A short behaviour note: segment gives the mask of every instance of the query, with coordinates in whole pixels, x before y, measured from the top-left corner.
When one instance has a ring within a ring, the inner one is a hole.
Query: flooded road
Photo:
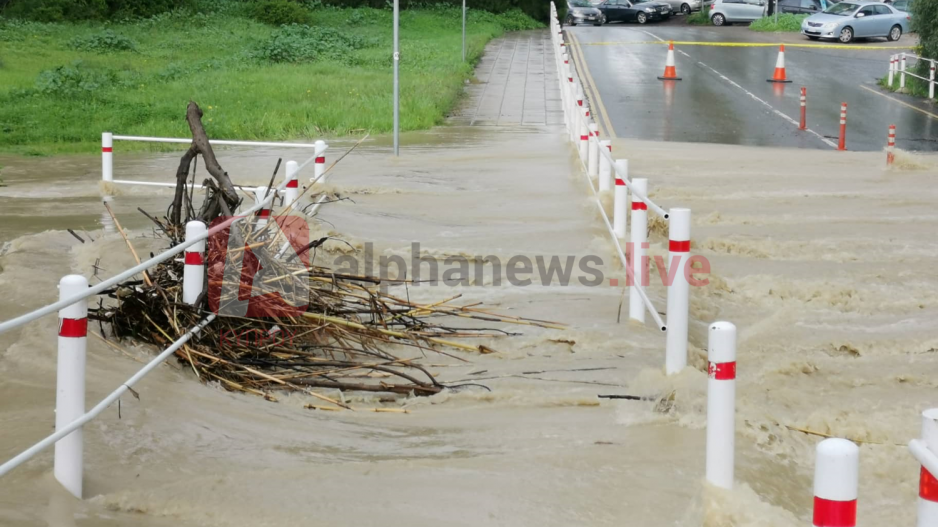
[[[411,414],[309,411],[302,406],[314,399],[293,394],[273,403],[203,384],[173,360],[136,386],[140,399],[129,396],[85,427],[85,501],[74,501],[52,480],[50,450],[0,480],[0,524],[66,526],[415,525],[802,526],[810,522],[814,449],[820,438],[792,428],[861,440],[859,525],[912,525],[919,469],[903,445],[919,433],[921,410],[934,406],[938,381],[938,276],[932,266],[938,251],[934,155],[900,155],[898,168],[886,172],[882,154],[617,140],[613,152],[642,152],[630,158],[633,177],[648,177],[650,196],[665,207],[688,206],[693,210],[692,251],[711,260],[711,284],[691,291],[690,366],[678,376],[663,376],[664,336],[654,327],[617,322],[623,291],[608,280],[625,280],[565,133],[553,125],[502,126],[453,126],[402,136],[402,157],[392,157],[388,138],[371,139],[338,164],[327,185],[342,200],[324,207],[312,230],[348,241],[327,244],[317,256],[323,264],[373,243],[375,254],[411,256],[412,242],[420,242],[422,255],[443,265],[449,256],[599,258],[603,281],[595,286],[557,279],[520,286],[487,278],[466,286],[413,286],[400,294],[431,303],[461,293],[460,303],[480,302],[499,313],[567,322],[567,331],[505,326],[519,335],[492,340],[492,355],[429,356],[423,361],[442,380],[484,384],[420,399],[347,394],[345,400],[358,408],[406,408]],[[131,265],[132,257],[118,234],[106,233],[101,215],[98,159],[3,159],[8,187],[0,190],[0,321],[55,300],[58,277],[75,271],[91,277],[96,261],[106,276]],[[0,453],[4,461],[52,431],[54,399],[56,320],[49,317],[0,337]],[[723,318],[739,326],[736,490],[715,493],[703,484],[706,324]],[[123,343],[118,350],[89,338],[88,406],[133,374],[152,351]],[[164,247],[136,206],[159,215],[169,203],[170,191],[126,187],[111,202],[141,255]],[[222,150],[218,159],[239,184],[266,184],[280,151]],[[115,177],[168,182],[176,169],[177,154],[115,154]],[[666,225],[651,221],[650,256],[667,254]],[[671,403],[598,400],[599,394],[630,394],[662,398],[674,393]],[[665,288],[655,279],[647,292],[663,312]],[[332,140],[328,159],[345,151],[351,143]],[[64,228],[96,241],[78,242]]]
[[[847,150],[881,151],[885,145],[888,124],[897,125],[897,145],[905,150],[938,151],[938,117],[933,106],[911,97],[882,92],[876,82],[888,72],[889,55],[908,51],[915,40],[907,36],[895,43],[878,40],[851,45],[849,49],[828,49],[794,34],[759,34],[740,27],[720,28],[648,24],[644,26],[614,24],[601,27],[565,28],[579,46],[576,60],[585,60],[590,72],[592,98],[601,97],[605,124],[619,137],[635,139],[821,149],[837,148],[841,102],[848,103]],[[667,40],[677,41],[675,57],[679,82],[662,82],[656,78],[663,73]],[[786,43],[786,70],[790,85],[765,82],[773,76],[780,43]],[[801,86],[808,88],[807,132],[798,130]],[[731,47],[707,44],[736,43]],[[790,44],[816,46],[820,47],[795,47]]]

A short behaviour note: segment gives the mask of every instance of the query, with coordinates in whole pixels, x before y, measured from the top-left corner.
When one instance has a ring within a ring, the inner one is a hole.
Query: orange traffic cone
[[[788,83],[793,82],[786,78],[785,63],[785,48],[783,43],[780,47],[779,53],[773,78],[767,80],[768,82],[779,83]]]
[[[664,75],[656,77],[660,80],[673,80],[671,81],[683,80],[679,77],[677,77],[676,72],[674,53],[673,41],[669,43],[669,47],[666,60]]]

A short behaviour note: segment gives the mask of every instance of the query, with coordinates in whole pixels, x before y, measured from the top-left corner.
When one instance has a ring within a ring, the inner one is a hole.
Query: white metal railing
[[[66,426],[57,430],[53,433],[4,463],[0,467],[0,478],[31,458],[38,453],[59,441],[99,415],[128,390],[197,334],[209,323],[215,319],[216,315],[210,314],[198,324],[190,329],[181,337],[163,351],[89,411],[79,417]]]
[[[938,59],[931,59],[917,56],[913,54],[902,53],[897,55],[892,55],[889,60],[889,66],[887,82],[890,88],[894,87],[895,76],[899,78],[899,89],[904,89],[906,86],[906,75],[919,79],[928,83],[928,99],[935,99],[936,75],[936,63],[938,63]],[[924,77],[908,71],[907,62],[909,58],[914,60],[925,61],[929,62],[929,70],[928,77]]]
[[[181,138],[117,135],[107,132],[102,132],[102,180],[108,183],[132,185],[164,187],[176,188],[176,182],[150,182],[118,179],[114,179],[113,170],[113,141],[148,142],[178,144],[192,144],[192,138]],[[209,143],[213,145],[257,147],[273,147],[314,149],[314,154],[294,171],[294,176],[311,162],[315,162],[314,178],[318,178],[324,172],[325,164],[325,159],[324,155],[329,146],[321,139],[312,143],[290,143],[210,139]],[[193,184],[196,188],[202,188],[202,184]],[[255,186],[249,189],[254,190]]]
[[[646,311],[651,314],[660,329],[666,332],[666,351],[665,370],[670,375],[680,371],[687,365],[690,269],[694,259],[690,255],[690,210],[685,208],[665,209],[647,197],[647,180],[643,178],[630,179],[627,159],[615,159],[610,151],[612,143],[600,140],[597,126],[584,90],[578,63],[571,64],[572,51],[565,41],[555,10],[552,4],[551,35],[554,46],[556,67],[558,72],[564,118],[571,140],[575,144],[597,206],[616,247],[616,252],[626,270],[630,292],[629,318],[644,323]],[[668,273],[675,278],[667,287],[666,323],[662,319],[643,288],[649,271],[645,267],[644,249],[647,245],[647,210],[651,210],[668,223],[668,245],[670,265],[679,265],[684,272]],[[612,219],[611,223],[598,195],[611,189],[614,180],[615,187]],[[630,241],[630,259],[622,250],[622,243],[626,238],[629,196],[631,196],[633,229]],[[592,179],[599,177],[599,192],[593,184]]]

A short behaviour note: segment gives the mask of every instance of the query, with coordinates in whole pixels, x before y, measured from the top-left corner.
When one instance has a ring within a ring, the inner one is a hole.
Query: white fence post
[[[929,98],[934,100],[935,96],[935,87],[936,67],[936,63],[935,59],[930,61],[929,82]]]
[[[287,182],[285,189],[284,199],[291,209],[296,209],[298,204],[296,203],[299,194],[298,189],[298,180],[297,176],[298,170],[298,162],[290,160],[286,162],[285,170],[285,174]]]
[[[896,67],[896,55],[891,55],[890,58],[888,74],[887,82],[889,87],[892,88],[894,81],[894,74]]]
[[[900,62],[900,89],[905,88],[906,78],[905,80],[905,75],[907,62],[907,58],[905,53],[902,52]]]
[[[625,182],[628,174],[628,160],[624,159],[615,160],[616,169],[615,176],[615,185],[613,215],[613,220],[614,232],[617,238],[621,239],[625,239],[627,230],[627,211],[628,189]]]
[[[629,245],[630,249],[630,262],[633,272],[633,281],[630,288],[630,306],[629,313],[630,319],[644,323],[646,307],[637,288],[644,287],[645,275],[645,268],[643,260],[645,253],[645,245],[647,241],[647,205],[632,191],[631,198],[632,202],[631,211],[631,241]],[[631,182],[631,189],[643,195],[647,195],[647,178],[633,178]]]
[[[857,445],[848,440],[839,438],[830,438],[822,441],[817,445],[814,481],[814,493],[813,526],[818,527],[855,527],[858,489],[859,452]]]
[[[113,181],[113,135],[109,132],[104,132],[102,135],[102,180],[108,182]]]
[[[584,163],[588,162],[589,137],[588,122],[588,118],[587,113],[589,109],[584,106],[579,108],[579,154],[581,159]]]
[[[270,206],[265,204],[255,214],[257,218],[255,225],[255,232],[265,228],[269,220],[271,211]],[[267,187],[257,187],[254,189],[255,197],[255,204],[260,205],[264,200],[267,193]]]
[[[938,478],[922,465],[920,472],[920,477],[917,522],[917,527],[933,527],[938,525]],[[922,412],[922,441],[927,449],[933,454],[938,456],[938,407]]]
[[[325,164],[325,151],[326,146],[325,141],[319,140],[315,142],[317,155],[314,164],[314,178],[319,180],[319,184],[325,181],[319,177],[324,174],[326,169]]]
[[[691,210],[686,208],[670,209],[669,230],[669,260],[667,264],[669,275],[674,274],[673,282],[668,286],[667,297],[666,375],[677,374],[686,367],[687,361],[689,299],[689,284],[683,271],[689,257],[690,241]],[[679,266],[675,271],[672,266]]]
[[[711,484],[729,490],[733,488],[734,472],[736,363],[736,326],[728,322],[715,322],[709,327],[707,414],[706,445],[706,479]]]
[[[203,292],[205,271],[205,260],[206,240],[202,240],[185,249],[184,258],[183,301],[188,304],[194,305],[199,296]],[[207,232],[207,227],[203,222],[196,220],[186,222],[185,240],[190,240]]]
[[[587,164],[588,174],[591,178],[596,178],[599,174],[599,159],[600,155],[599,150],[598,125],[594,122],[590,121],[588,129],[590,138],[588,152],[588,160]]]
[[[599,159],[599,168],[598,172],[599,176],[599,191],[602,192],[607,191],[611,188],[612,168],[608,158],[600,152]],[[605,149],[611,153],[612,149],[610,140],[603,140],[599,142],[599,150]]]
[[[85,413],[85,380],[87,337],[87,299],[82,299],[59,311],[55,421],[56,430],[64,428]],[[54,476],[68,491],[78,498],[82,499],[83,457],[83,430],[78,429],[56,442],[54,457]],[[59,285],[59,301],[66,300],[88,290],[88,280],[80,275],[68,275],[61,279]]]

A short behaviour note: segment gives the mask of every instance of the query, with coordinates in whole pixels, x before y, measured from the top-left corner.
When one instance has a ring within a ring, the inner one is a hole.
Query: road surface
[[[898,44],[879,39],[855,44],[846,49],[833,42],[813,43],[796,34],[765,34],[753,32],[744,27],[697,27],[672,24],[637,24],[565,28],[573,42],[574,61],[586,64],[589,99],[600,102],[600,125],[612,136],[635,139],[828,149],[838,146],[840,103],[848,103],[847,150],[874,151],[884,148],[888,124],[897,124],[898,148],[923,151],[938,151],[938,109],[909,97],[883,92],[875,84],[888,71],[888,56],[908,50],[916,40],[905,35]],[[677,73],[683,81],[662,82],[655,78],[663,73],[667,41],[675,40]],[[786,43],[787,74],[792,84],[767,83],[774,70],[780,41]],[[807,131],[798,131],[800,87],[808,88]],[[714,43],[739,43],[739,46],[718,46]]]

